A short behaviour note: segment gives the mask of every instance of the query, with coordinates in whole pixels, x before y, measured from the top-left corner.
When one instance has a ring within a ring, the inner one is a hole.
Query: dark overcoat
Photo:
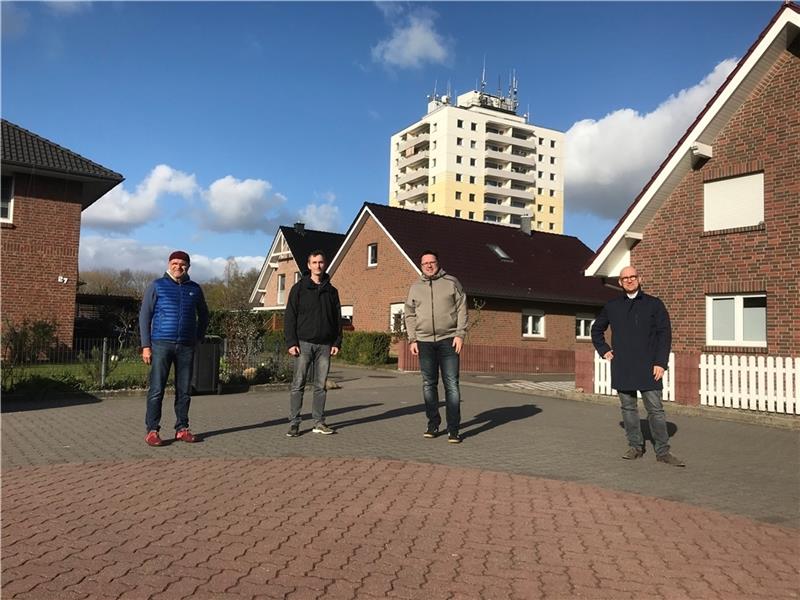
[[[659,298],[646,294],[640,289],[635,298],[631,299],[625,294],[608,302],[594,322],[591,331],[592,343],[601,357],[611,349],[614,356],[611,362],[612,387],[619,391],[633,391],[662,390],[662,380],[656,381],[653,375],[653,368],[655,364],[667,369],[671,345],[671,325],[669,315],[665,306]],[[612,331],[612,345],[607,344],[604,333],[610,324]]]

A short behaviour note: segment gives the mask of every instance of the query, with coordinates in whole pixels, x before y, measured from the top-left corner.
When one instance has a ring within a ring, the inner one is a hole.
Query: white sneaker
[[[329,435],[334,433],[334,430],[330,428],[323,423],[315,425],[312,431],[313,433],[317,433],[325,435]]]

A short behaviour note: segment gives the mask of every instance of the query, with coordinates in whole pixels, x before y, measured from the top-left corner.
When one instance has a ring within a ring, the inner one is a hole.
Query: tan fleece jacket
[[[404,319],[409,341],[431,342],[454,337],[464,338],[466,334],[467,320],[467,301],[463,288],[457,279],[441,269],[433,277],[428,278],[424,275],[411,285],[405,305]]]

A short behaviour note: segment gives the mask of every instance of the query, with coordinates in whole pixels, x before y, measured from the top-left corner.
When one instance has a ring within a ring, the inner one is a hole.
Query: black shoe
[[[292,425],[286,434],[287,437],[299,437],[300,433],[299,432],[299,425]]]
[[[424,432],[423,437],[428,438],[435,438],[438,434],[439,432],[438,427],[428,426],[427,430]]]
[[[628,460],[634,460],[640,458],[644,455],[644,451],[642,449],[633,447],[629,447],[625,454],[622,455],[622,458]]]
[[[670,453],[669,452],[663,455],[657,456],[657,461],[664,463],[671,466],[682,467],[686,467],[685,463]]]
[[[448,442],[456,444],[461,443],[462,439],[460,435],[457,433],[450,432],[448,436]]]

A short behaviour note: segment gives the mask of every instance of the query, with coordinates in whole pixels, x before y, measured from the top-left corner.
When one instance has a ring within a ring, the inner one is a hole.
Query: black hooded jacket
[[[291,288],[286,306],[284,322],[284,331],[287,348],[299,345],[299,340],[317,344],[328,344],[335,347],[342,347],[341,307],[338,292],[330,282],[328,274],[324,273],[319,284],[315,284],[309,275],[305,275]]]

